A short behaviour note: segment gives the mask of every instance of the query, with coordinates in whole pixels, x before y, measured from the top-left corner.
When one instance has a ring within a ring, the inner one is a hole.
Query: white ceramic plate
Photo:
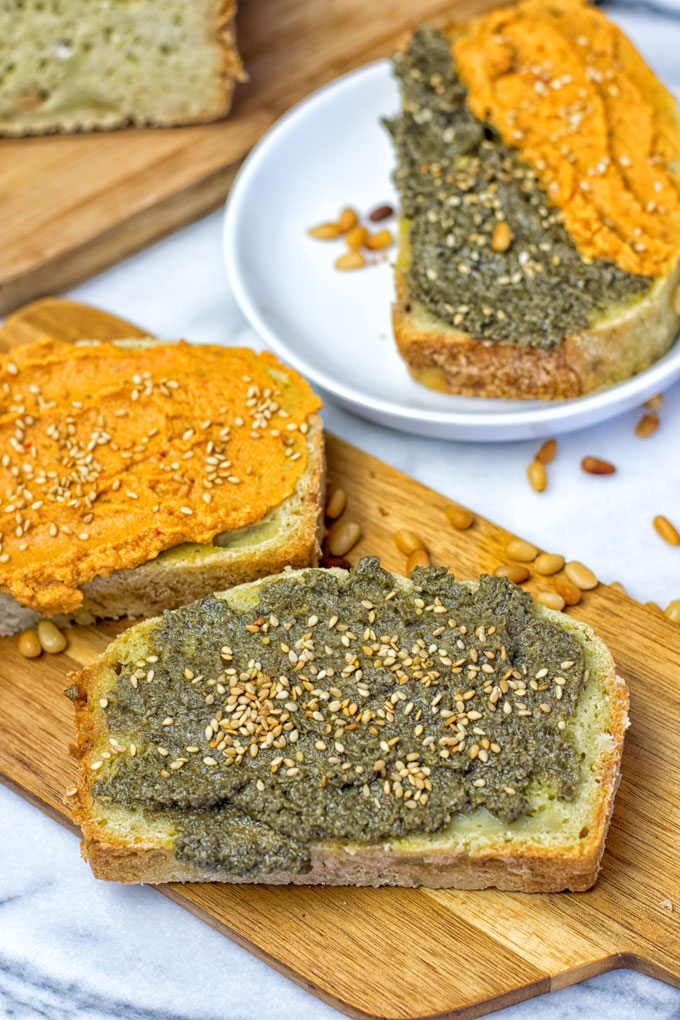
[[[332,263],[345,250],[342,242],[323,242],[307,237],[308,227],[334,217],[345,204],[366,212],[382,202],[397,203],[390,177],[393,166],[392,148],[379,120],[398,110],[399,96],[387,61],[380,61],[343,77],[302,102],[279,121],[252,152],[239,173],[227,204],[224,239],[229,282],[250,324],[277,354],[351,411],[379,423],[421,435],[467,440],[512,440],[553,435],[597,423],[636,406],[680,377],[680,342],[649,370],[611,389],[571,401],[512,401],[446,396],[414,382],[395,348],[390,320],[393,282],[389,261],[355,272],[339,273]]]

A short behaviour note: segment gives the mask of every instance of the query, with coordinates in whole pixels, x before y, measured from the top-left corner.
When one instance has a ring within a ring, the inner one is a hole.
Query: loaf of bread
[[[244,76],[235,43],[235,0],[72,0],[8,0],[0,6],[0,134],[12,136],[118,128],[126,125],[161,126],[197,123],[222,117],[229,111],[234,84]]]
[[[393,320],[397,346],[415,379],[442,392],[484,397],[553,399],[576,397],[620,382],[650,366],[670,348],[680,328],[680,121],[677,104],[619,29],[583,0],[524,0],[443,32],[419,29],[394,64],[403,94],[403,112],[389,124],[399,159],[395,179],[401,198],[402,221]]]
[[[83,852],[97,877],[124,882],[210,881],[354,885],[396,885],[532,891],[586,890],[596,881],[616,790],[629,700],[607,648],[588,626],[535,604],[528,594],[504,579],[485,576],[477,583],[455,581],[445,568],[418,568],[408,579],[383,571],[375,559],[364,559],[352,571],[311,569],[289,572],[244,585],[134,626],[113,642],[96,663],[72,677],[81,778],[68,799],[83,833]]]
[[[150,339],[108,343],[39,341],[0,356],[0,635],[11,634],[32,626],[42,617],[85,624],[97,619],[152,615],[221,589],[292,566],[312,566],[318,561],[324,490],[324,447],[318,400],[306,382],[272,356],[243,349],[171,343]]]

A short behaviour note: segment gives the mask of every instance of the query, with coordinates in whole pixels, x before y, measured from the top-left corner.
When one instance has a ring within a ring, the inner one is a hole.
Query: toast
[[[656,79],[621,32],[582,0],[524,0],[514,8],[504,8],[441,33],[425,27],[415,34],[394,64],[404,94],[402,114],[389,124],[399,161],[394,180],[401,195],[402,217],[392,320],[398,349],[415,380],[445,393],[512,399],[561,399],[577,397],[616,384],[644,370],[668,352],[680,328],[680,118],[675,100]],[[608,116],[619,156],[596,155],[604,127],[592,111],[596,108]],[[638,145],[620,125],[655,122],[658,141]]]
[[[73,677],[80,779],[70,801],[83,832],[82,851],[97,877],[122,882],[210,881],[350,885],[392,885],[544,892],[587,890],[596,880],[614,800],[627,718],[628,693],[604,644],[587,625],[540,606],[506,579],[483,577],[478,583],[454,581],[444,568],[420,568],[408,579],[385,572],[370,558],[351,571],[307,569],[252,582],[134,627],[113,642],[97,662]],[[206,689],[209,705],[191,722],[179,718],[188,697],[202,700]],[[222,646],[216,670],[195,663],[195,649]],[[277,744],[258,726],[275,707]],[[283,636],[283,657],[264,666],[252,655],[268,656]],[[140,719],[161,718],[161,730],[144,733]],[[172,734],[177,721],[196,734],[185,751],[186,732]],[[318,669],[313,661],[328,640],[333,646]],[[247,717],[253,697],[267,710]],[[278,671],[282,694],[270,690]],[[551,663],[546,672],[534,669],[537,661]],[[236,648],[236,634],[246,638],[242,652]],[[348,647],[359,652],[360,673]],[[188,651],[168,659],[170,647]],[[260,666],[259,678],[241,671]],[[348,613],[351,625],[338,633]]]
[[[115,528],[115,520],[104,519],[100,551],[104,567],[71,563],[73,547],[85,553],[81,535],[74,534],[60,551],[63,562],[58,563],[53,507],[41,505],[30,518],[32,545],[23,555],[29,557],[18,578],[4,575],[13,564],[0,561],[0,635],[12,634],[34,625],[43,616],[59,623],[88,624],[99,618],[151,616],[221,589],[281,570],[286,566],[302,567],[316,564],[320,551],[325,479],[323,424],[315,409],[321,404],[304,382],[270,355],[256,356],[247,351],[177,345],[190,377],[208,359],[217,381],[221,372],[239,370],[241,355],[249,358],[273,388],[299,387],[301,405],[313,409],[295,435],[295,447],[261,450],[274,468],[278,463],[282,478],[259,509],[254,503],[258,491],[248,495],[245,484],[229,487],[230,502],[205,522],[205,538],[200,520],[201,506],[211,511],[227,486],[205,490],[213,495],[205,506],[198,496],[190,527],[198,527],[193,535],[183,534],[183,524],[164,523],[168,537],[161,536],[153,547],[139,547],[168,503],[171,514],[187,501],[186,480],[180,493],[175,494],[166,474],[152,464],[149,473],[136,480],[140,495],[131,506],[138,507],[150,489],[161,487],[164,501],[126,522],[122,537],[118,532],[107,549],[106,527]],[[136,352],[157,350],[165,359],[174,346],[150,339],[116,341],[113,347],[133,355],[129,363],[123,359],[121,371],[134,372]],[[93,506],[84,507],[95,520],[77,527],[95,529],[100,503],[104,516],[113,486],[96,481]],[[58,584],[66,584],[67,605],[53,610],[36,602]],[[181,450],[181,436],[176,435],[158,455],[158,466],[172,461],[172,449],[178,450],[179,465],[191,450]],[[25,599],[11,584],[22,584],[38,555],[42,556],[40,579],[28,587]],[[21,380],[21,364],[36,344],[4,357],[5,365],[19,364],[19,375],[6,378]],[[2,451],[7,471],[14,470],[15,451],[10,438]],[[283,453],[297,448],[304,469],[299,472]],[[16,537],[0,531],[3,557]],[[51,342],[47,341],[40,357],[56,359]],[[243,465],[244,472],[262,469],[256,462]],[[143,409],[144,394],[128,406]],[[195,429],[207,423],[194,412]],[[57,352],[69,347],[75,358],[75,345],[57,345]],[[93,343],[77,345],[88,350],[101,346]],[[191,434],[192,419],[188,417],[183,424]],[[289,407],[295,407],[297,397],[287,397]],[[239,501],[245,505],[246,517],[239,514]],[[220,427],[228,423],[229,417],[221,417]],[[229,524],[233,520],[246,522],[239,526]]]
[[[127,126],[167,126],[205,122],[225,116],[229,111],[235,81],[244,77],[235,41],[235,5],[232,0],[195,0],[191,4],[169,0],[161,4],[147,0],[132,3],[98,0],[70,0],[66,5],[38,0],[25,0],[20,4],[4,4],[0,12],[0,66],[4,67],[0,87],[0,135],[15,136],[109,129]]]

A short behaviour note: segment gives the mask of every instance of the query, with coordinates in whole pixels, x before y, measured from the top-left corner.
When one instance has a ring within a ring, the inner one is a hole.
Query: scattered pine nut
[[[536,454],[535,459],[546,465],[553,461],[557,451],[557,440],[553,438],[545,441]]]
[[[430,564],[430,556],[424,548],[417,548],[410,553],[407,559],[407,576],[417,567],[428,567]]]
[[[336,259],[335,266],[338,270],[346,271],[359,269],[366,265],[366,260],[363,254],[357,251],[349,251]]]
[[[332,240],[337,239],[340,235],[340,229],[336,223],[326,222],[308,230],[309,235],[316,239],[327,240]]]
[[[663,611],[658,603],[652,601],[648,601],[644,603],[644,605],[659,615],[664,615]]]
[[[371,222],[379,222],[394,216],[394,210],[392,206],[386,203],[376,207],[369,213],[368,218]]]
[[[563,597],[555,591],[545,590],[537,593],[534,597],[536,601],[548,608],[558,611],[564,610],[565,605],[565,601]]]
[[[585,456],[581,462],[581,466],[586,473],[597,475],[610,475],[616,472],[616,467],[609,462],[592,456]]]
[[[382,250],[389,247],[393,244],[394,239],[391,231],[387,229],[383,229],[372,235],[368,235],[364,242],[365,247],[373,251],[378,250]]]
[[[527,470],[528,479],[532,488],[537,492],[544,492],[547,486],[547,475],[545,466],[540,460],[533,460],[530,464]]]
[[[506,547],[506,553],[514,560],[526,563],[533,562],[539,554],[538,548],[521,539],[512,539]]]
[[[664,615],[670,619],[673,622],[680,624],[680,599],[676,599],[669,604],[664,611]]]
[[[659,418],[656,412],[650,412],[643,415],[638,422],[635,428],[635,434],[641,438],[646,438],[654,434],[657,430],[659,426]]]
[[[363,226],[357,225],[345,234],[345,241],[350,249],[360,249],[365,242],[368,235],[367,229]]]
[[[662,539],[672,546],[680,546],[680,535],[675,527],[665,516],[658,515],[653,518],[653,526]]]
[[[643,406],[648,409],[653,410],[659,410],[663,406],[664,398],[663,394],[659,393],[649,399],[645,402]]]
[[[338,568],[346,570],[351,570],[351,563],[343,557],[328,555],[322,555],[320,562],[320,566],[327,569],[330,568]]]
[[[565,564],[564,572],[568,579],[581,590],[593,590],[599,583],[594,573],[587,567],[579,561],[571,561]]]
[[[492,235],[491,246],[493,250],[498,253],[506,252],[510,248],[513,238],[511,230],[507,222],[503,220],[497,222]]]
[[[355,522],[351,521],[339,520],[334,523],[329,530],[327,538],[327,543],[328,551],[334,556],[344,557],[357,543],[361,537],[361,530],[359,525]]]
[[[507,564],[497,567],[494,571],[494,575],[500,577],[505,577],[516,584],[520,584],[528,580],[530,573],[526,567],[519,564]]]
[[[357,225],[358,221],[358,216],[355,210],[350,207],[346,207],[341,213],[337,223],[338,229],[340,233],[346,233]]]
[[[38,624],[37,632],[40,643],[44,651],[50,654],[57,654],[63,651],[67,645],[67,640],[64,634],[49,620],[41,620]]]
[[[541,553],[536,559],[534,563],[534,567],[539,574],[548,576],[556,573],[561,570],[565,562],[564,557],[558,554]]]
[[[397,547],[404,555],[409,556],[418,549],[425,549],[425,546],[421,538],[413,531],[407,528],[403,528],[396,532],[394,536]]]
[[[581,590],[564,576],[560,576],[555,579],[555,589],[559,595],[563,598],[566,605],[569,606],[577,605],[581,600],[582,596]]]
[[[445,508],[445,514],[450,524],[458,530],[467,530],[474,522],[475,518],[471,511],[464,507],[454,504],[448,504]]]
[[[334,520],[341,516],[345,509],[347,501],[345,491],[341,488],[337,488],[332,491],[326,507],[326,516]]]
[[[20,654],[27,658],[38,658],[42,653],[43,649],[37,634],[35,630],[30,629],[20,633],[18,641],[18,649]]]
[[[628,594],[623,584],[617,581],[612,581],[609,586],[610,587],[624,594]]]

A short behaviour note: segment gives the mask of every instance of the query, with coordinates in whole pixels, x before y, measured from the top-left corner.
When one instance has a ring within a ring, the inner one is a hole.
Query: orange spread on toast
[[[0,589],[44,615],[76,610],[84,598],[78,588],[91,579],[147,562],[164,550],[185,542],[210,543],[217,534],[257,523],[293,493],[307,466],[307,420],[322,404],[305,381],[271,355],[246,349],[155,342],[144,348],[106,343],[77,345],[45,339],[0,356]]]
[[[475,116],[494,125],[506,143],[518,148],[523,157],[536,169],[552,203],[561,209],[566,228],[583,257],[609,259],[633,274],[665,275],[680,256],[680,117],[675,99],[663,86],[619,28],[583,0],[523,0],[517,6],[498,9],[472,22],[462,35],[454,36],[453,49],[457,69],[468,90],[468,103]]]

